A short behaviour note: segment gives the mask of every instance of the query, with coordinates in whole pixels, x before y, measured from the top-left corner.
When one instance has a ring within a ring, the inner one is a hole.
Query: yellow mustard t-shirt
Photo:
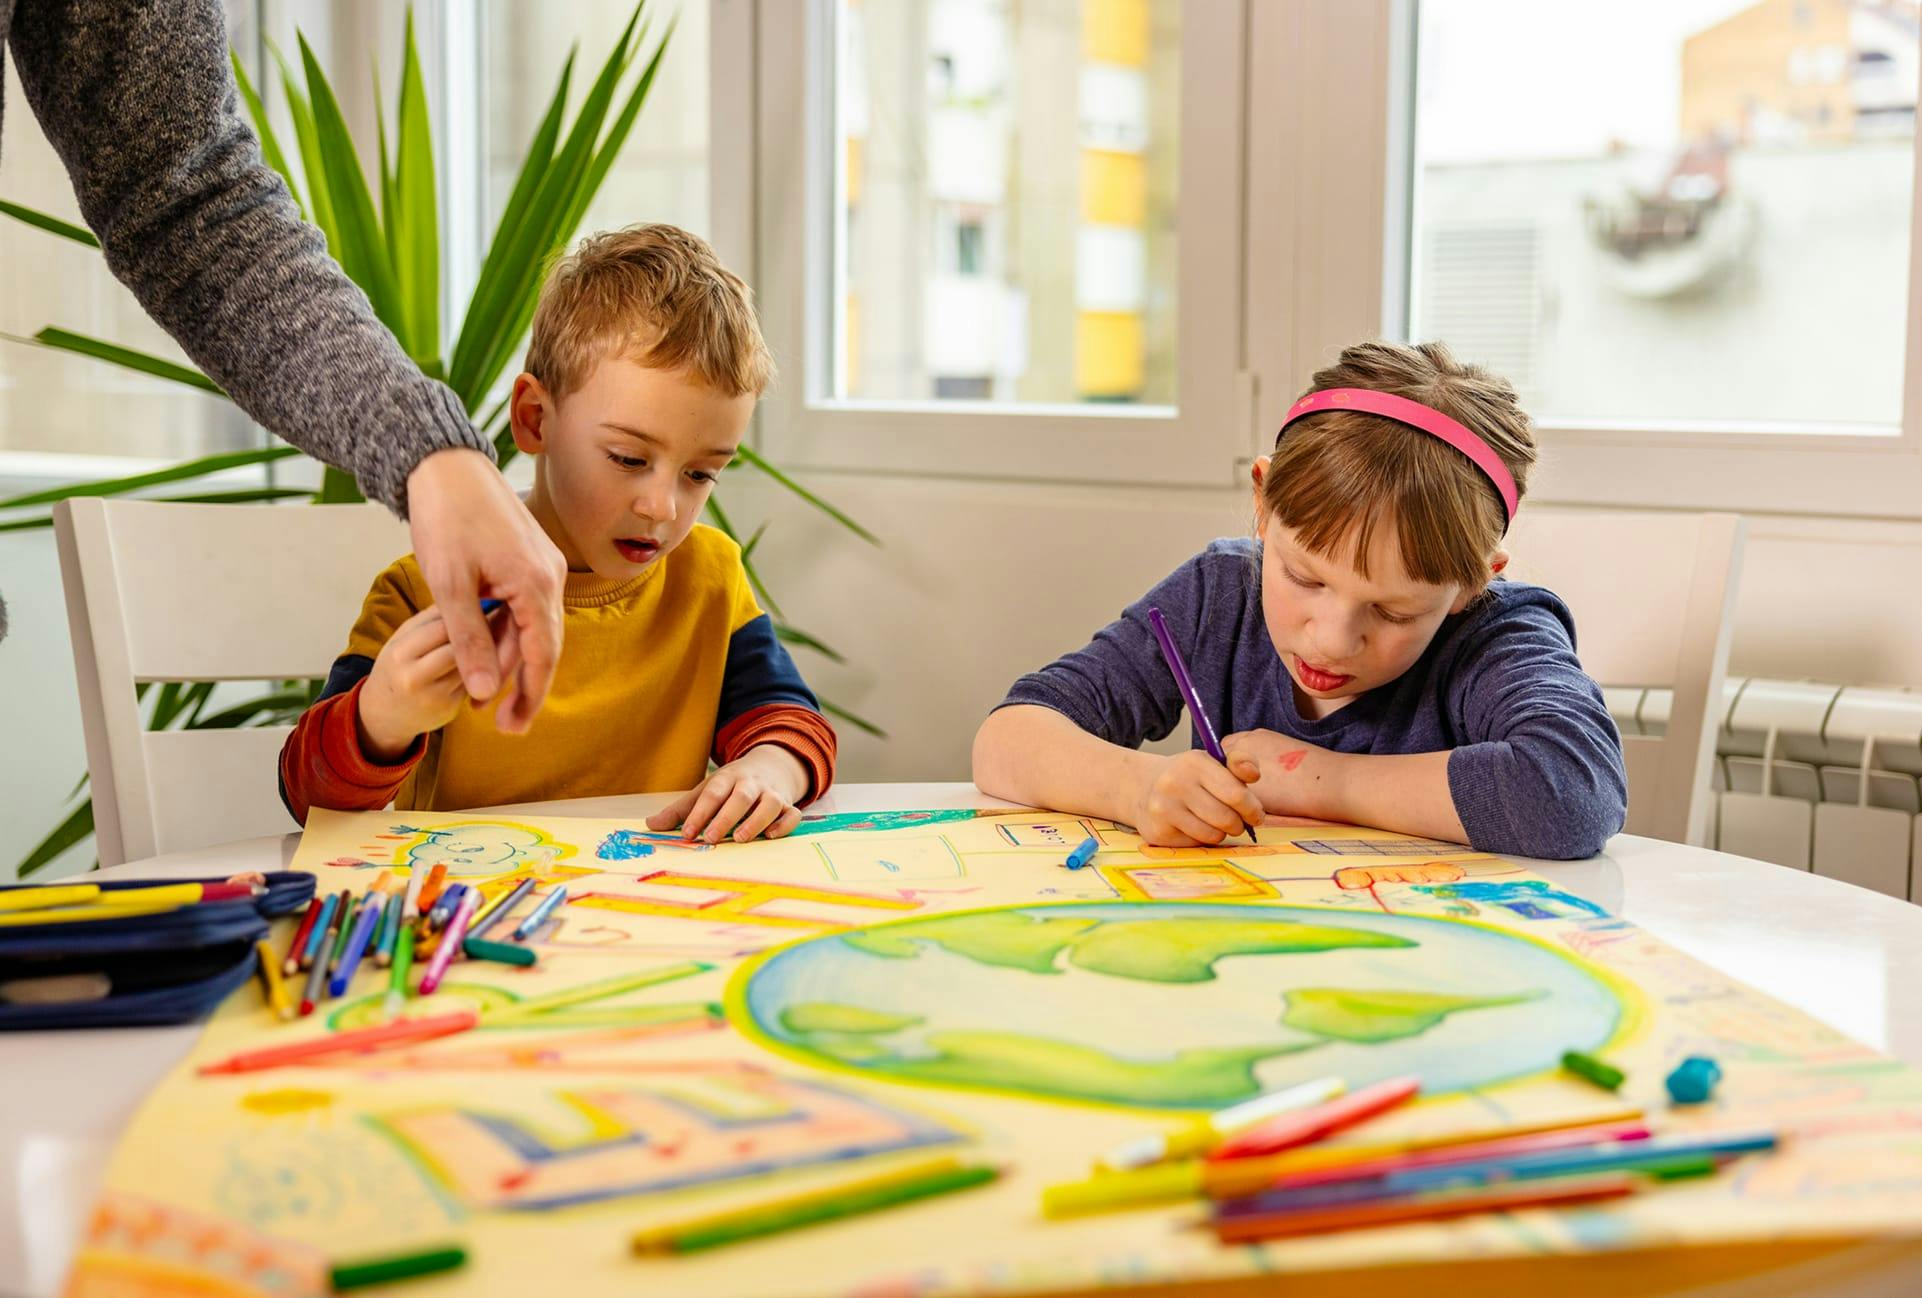
[[[761,615],[734,541],[716,529],[698,524],[684,541],[636,577],[615,582],[590,573],[568,573],[564,593],[562,650],[550,692],[527,734],[513,736],[496,729],[494,703],[469,704],[443,729],[427,736],[425,754],[395,794],[395,808],[441,810],[526,801],[680,790],[697,785],[707,770],[732,634]],[[344,653],[374,658],[398,626],[434,600],[412,554],[395,561],[375,579]]]

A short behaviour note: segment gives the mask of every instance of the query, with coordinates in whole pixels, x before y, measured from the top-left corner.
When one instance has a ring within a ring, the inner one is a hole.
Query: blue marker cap
[[[1089,836],[1070,852],[1065,861],[1066,869],[1077,870],[1086,866],[1099,849],[1098,840],[1093,836]]]
[[[503,606],[504,601],[499,598],[481,598],[480,608],[483,615],[490,614],[497,609]]]

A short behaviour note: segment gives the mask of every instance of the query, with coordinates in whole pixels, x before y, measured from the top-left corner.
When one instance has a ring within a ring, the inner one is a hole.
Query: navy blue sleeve
[[[798,671],[789,653],[776,636],[771,619],[765,612],[738,628],[730,638],[716,724],[717,733],[734,719],[755,708],[776,704],[793,704],[819,713],[820,705]]]
[[[1628,794],[1620,737],[1598,686],[1579,665],[1570,628],[1556,604],[1526,603],[1491,621],[1487,633],[1465,649],[1461,667],[1447,688],[1447,707],[1465,742],[1452,751],[1448,764],[1449,789],[1472,846],[1482,850],[1550,859],[1580,859],[1596,854],[1624,824]]]
[[[373,658],[358,654],[345,654],[335,660],[317,701],[327,699],[346,692],[369,675],[374,664]]]

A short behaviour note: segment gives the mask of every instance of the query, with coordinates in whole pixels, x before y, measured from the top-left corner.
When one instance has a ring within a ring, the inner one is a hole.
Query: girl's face
[[[1289,529],[1262,508],[1257,480],[1257,535],[1262,543],[1262,600],[1267,631],[1294,684],[1298,711],[1306,718],[1324,718],[1364,692],[1396,680],[1420,658],[1446,617],[1465,608],[1480,591],[1423,583],[1408,576],[1402,564],[1396,527],[1375,527],[1368,557],[1369,577],[1364,578],[1348,559],[1310,553]],[[1506,555],[1497,553],[1490,566],[1495,572],[1505,565]]]

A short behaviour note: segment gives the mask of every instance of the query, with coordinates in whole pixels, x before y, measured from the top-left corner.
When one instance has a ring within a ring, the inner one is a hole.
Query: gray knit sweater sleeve
[[[449,388],[424,376],[375,316],[367,299],[329,257],[322,234],[301,220],[285,184],[262,160],[257,139],[240,112],[219,0],[15,0],[9,42],[30,105],[69,173],[84,219],[100,238],[109,267],[197,364],[253,418],[301,450],[356,475],[365,494],[406,515],[406,477],[426,454],[457,445],[493,453]]]

